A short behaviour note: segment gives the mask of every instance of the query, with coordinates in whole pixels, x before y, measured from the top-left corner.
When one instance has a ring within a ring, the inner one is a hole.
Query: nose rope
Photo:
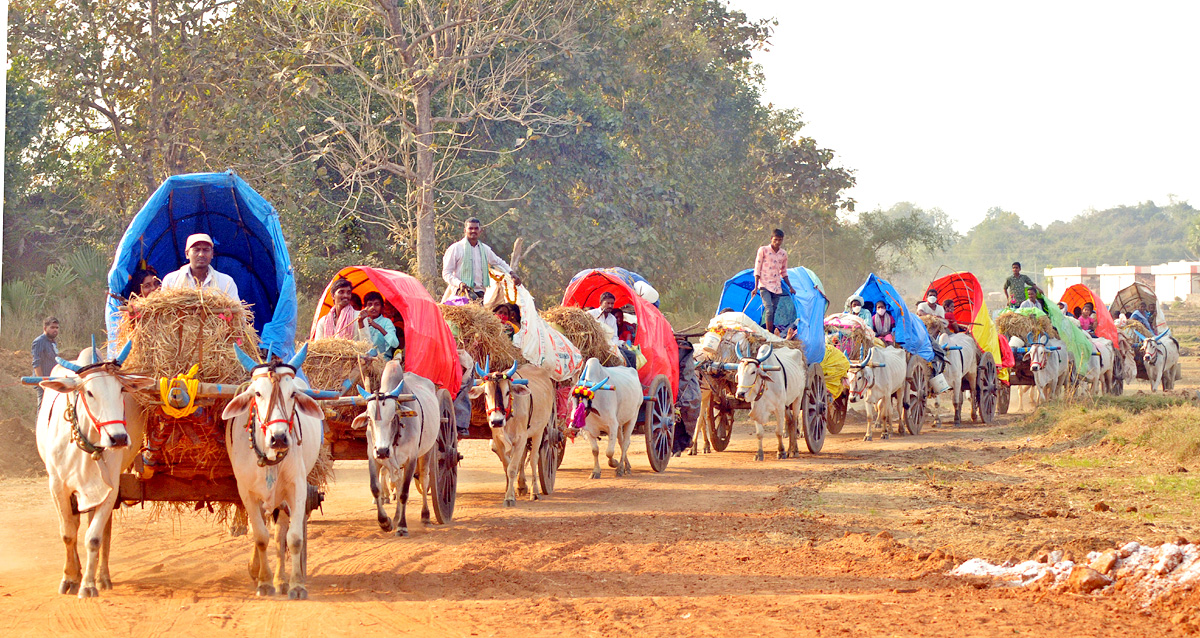
[[[75,395],[72,401],[66,405],[63,416],[72,426],[71,439],[82,451],[91,456],[93,460],[99,461],[102,454],[107,448],[91,442],[81,428],[78,417],[78,405],[82,403],[85,413],[100,434],[104,435],[104,428],[117,424],[128,426],[125,418],[106,421],[101,421],[95,416],[83,395],[83,391],[90,379],[85,378],[80,386],[69,394]],[[62,397],[62,393],[55,400]]]

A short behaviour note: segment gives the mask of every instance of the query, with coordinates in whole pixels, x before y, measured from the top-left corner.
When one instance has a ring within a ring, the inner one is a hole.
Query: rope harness
[[[127,427],[127,422],[125,418],[101,421],[95,416],[83,395],[83,391],[90,379],[86,378],[92,373],[103,371],[108,373],[121,381],[117,369],[119,365],[112,362],[106,362],[83,367],[78,373],[79,377],[82,381],[78,387],[65,394],[74,396],[65,406],[63,416],[72,426],[71,439],[82,451],[91,456],[92,460],[99,461],[103,453],[107,448],[91,442],[79,423],[78,414],[78,407],[81,402],[85,413],[99,434],[104,434],[104,428],[119,424],[123,427]],[[61,393],[53,399],[55,404],[63,397],[65,393]]]
[[[258,446],[254,426],[258,419],[257,397],[251,400],[250,415],[246,427],[251,446],[256,455],[260,467],[277,465],[287,457],[290,447],[278,451],[274,460],[269,459],[264,451]],[[266,374],[271,386],[271,391],[268,401],[267,413],[268,417],[272,414],[276,406],[283,403],[282,392],[279,386],[280,380],[284,377],[295,377],[295,371],[279,373],[277,367],[287,367],[286,364],[263,364],[270,367]],[[287,419],[278,418],[265,421],[259,427],[264,437],[269,426],[279,423],[286,423],[289,436],[297,430],[296,445],[302,445],[303,439],[303,433],[302,428],[296,428],[295,424],[298,419],[298,413],[295,403],[293,402],[291,417]]]
[[[773,380],[770,376],[761,370],[761,364],[756,358],[750,357],[741,359],[743,364],[748,364],[753,363],[757,371],[757,376],[755,382],[749,385],[744,385],[739,383],[736,387],[739,393],[744,389],[748,394],[757,384],[759,387],[757,394],[751,401],[755,402],[761,399],[767,387],[767,383]],[[783,368],[781,360],[780,367],[784,375],[784,383],[786,387],[786,372]]]

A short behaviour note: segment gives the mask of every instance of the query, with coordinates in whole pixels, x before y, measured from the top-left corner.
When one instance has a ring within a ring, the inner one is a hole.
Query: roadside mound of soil
[[[0,477],[30,477],[44,474],[44,465],[37,451],[35,431],[25,426],[19,418],[11,418],[0,421],[0,441],[5,441],[0,447]]]

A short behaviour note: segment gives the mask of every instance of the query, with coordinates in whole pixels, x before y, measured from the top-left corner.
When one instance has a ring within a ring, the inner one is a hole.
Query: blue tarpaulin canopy
[[[893,332],[896,343],[909,353],[920,356],[928,361],[932,361],[934,356],[927,329],[923,322],[916,316],[915,312],[909,309],[900,295],[890,283],[872,273],[856,292],[864,301],[874,304],[882,301],[895,322]]]
[[[184,251],[186,238],[193,233],[208,233],[215,242],[212,267],[234,279],[242,300],[250,304],[254,315],[254,326],[264,347],[270,344],[274,353],[289,357],[294,351],[297,305],[295,281],[278,216],[273,206],[232,171],[220,173],[202,173],[171,176],[159,187],[133,219],[118,245],[108,279],[110,293],[127,297],[130,293],[131,279],[143,259],[162,277],[188,263]],[[119,302],[111,296],[107,303],[107,326],[110,343],[116,340]]]
[[[796,325],[798,338],[805,344],[805,356],[810,363],[820,363],[824,358],[825,352],[823,320],[828,306],[828,300],[824,292],[822,283],[814,272],[804,267],[788,268],[788,277],[795,290],[786,290],[792,303],[776,309],[776,327]],[[718,313],[727,308],[745,313],[750,319],[761,324],[763,320],[761,298],[756,295],[751,298],[754,287],[754,273],[751,268],[740,272],[725,282],[723,291],[717,307]]]

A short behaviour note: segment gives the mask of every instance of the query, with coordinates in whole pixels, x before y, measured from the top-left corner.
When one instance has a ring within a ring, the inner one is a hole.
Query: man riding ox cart
[[[1002,341],[991,319],[979,280],[970,272],[958,272],[940,278],[929,284],[926,301],[918,306],[918,312],[926,310],[925,320],[931,336],[944,352],[945,363],[942,373],[942,388],[952,391],[955,427],[961,425],[961,414],[966,392],[972,395],[971,419],[991,423],[997,411],[1012,362],[1012,353]],[[935,422],[940,424],[940,393],[935,386]],[[943,311],[940,316],[936,314],[939,307]]]

